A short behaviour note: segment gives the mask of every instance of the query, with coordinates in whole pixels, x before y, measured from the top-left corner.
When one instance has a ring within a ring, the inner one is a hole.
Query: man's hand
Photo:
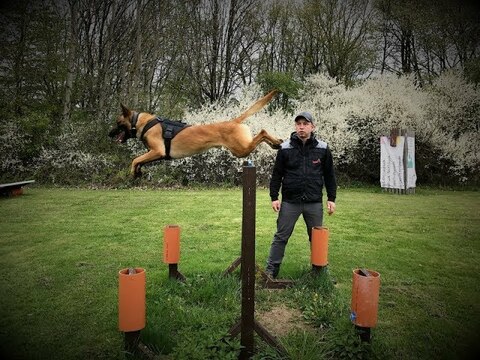
[[[274,200],[276,201],[272,201],[272,207],[275,212],[279,212],[280,210],[281,204],[280,200]]]
[[[335,207],[336,207],[334,202],[330,201],[327,201],[327,209],[328,215],[332,215],[335,211]]]

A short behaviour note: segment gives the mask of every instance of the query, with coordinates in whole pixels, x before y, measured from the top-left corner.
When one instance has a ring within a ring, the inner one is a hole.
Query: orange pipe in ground
[[[146,276],[144,268],[135,268],[133,273],[129,275],[129,269],[124,269],[119,271],[119,326],[120,331],[127,332],[139,331],[145,327],[146,319]]]
[[[376,326],[377,320],[379,294],[380,282],[380,275],[378,272],[371,270],[367,270],[367,276],[361,275],[366,271],[362,269],[357,269],[353,271],[352,299],[351,304],[351,319],[354,324],[360,327],[371,328]]]
[[[312,227],[311,254],[311,264],[317,266],[328,266],[328,244],[329,232],[328,228],[324,227]]]
[[[164,228],[164,235],[163,262],[167,264],[178,264],[180,257],[180,236],[181,228],[177,225],[169,225]]]
[[[23,188],[16,188],[11,190],[11,195],[14,196],[19,196],[23,194]]]

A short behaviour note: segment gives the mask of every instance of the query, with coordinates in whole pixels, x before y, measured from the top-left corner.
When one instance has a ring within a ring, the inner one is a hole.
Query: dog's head
[[[131,133],[132,127],[132,120],[133,112],[121,103],[122,114],[117,117],[116,123],[109,133],[109,137],[113,139],[119,143],[125,143],[128,139],[132,137]]]

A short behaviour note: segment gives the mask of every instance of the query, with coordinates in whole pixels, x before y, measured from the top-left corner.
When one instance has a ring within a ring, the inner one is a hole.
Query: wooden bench
[[[23,192],[23,186],[34,183],[36,181],[34,180],[28,180],[26,181],[16,182],[12,183],[0,184],[0,195],[3,196],[17,196],[22,194]]]

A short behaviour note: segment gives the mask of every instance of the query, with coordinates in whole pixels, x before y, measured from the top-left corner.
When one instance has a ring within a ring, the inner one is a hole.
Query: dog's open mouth
[[[116,135],[115,140],[116,143],[123,143],[125,140],[125,135],[126,135],[125,131],[121,131],[120,133]]]

